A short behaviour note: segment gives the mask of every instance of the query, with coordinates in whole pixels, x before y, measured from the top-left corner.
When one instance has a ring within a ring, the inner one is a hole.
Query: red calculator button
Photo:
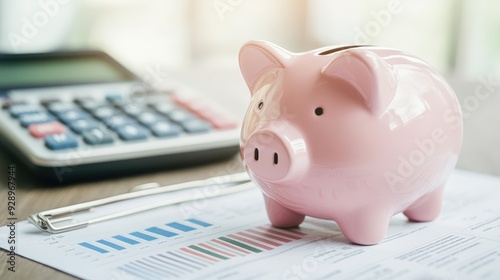
[[[188,95],[183,95],[176,94],[172,95],[172,100],[176,103],[180,105],[185,107],[189,107],[189,106],[192,102],[196,101],[196,98],[192,96]]]
[[[220,115],[215,115],[210,118],[209,120],[216,129],[220,129],[222,130],[229,129],[233,129],[238,127],[239,123],[236,119],[233,118],[223,114],[218,114]]]
[[[37,138],[42,138],[48,135],[55,134],[60,134],[65,132],[66,130],[65,126],[60,123],[61,122],[55,121],[53,122],[43,123],[37,124],[33,124],[29,125],[28,129],[31,135]]]
[[[214,128],[223,130],[226,129],[232,129],[238,127],[239,123],[237,119],[234,118],[228,114],[225,113],[217,110],[207,110],[205,111],[200,111],[199,113],[199,117],[209,122],[213,125]]]
[[[192,96],[174,95],[173,98],[174,102],[184,107],[195,114],[199,117],[211,123],[215,128],[220,130],[237,128],[239,124],[238,120],[237,120],[217,107],[216,105],[206,101],[202,99],[198,99]]]

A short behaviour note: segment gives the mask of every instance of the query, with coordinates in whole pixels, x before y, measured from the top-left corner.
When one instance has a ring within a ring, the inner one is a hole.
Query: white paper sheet
[[[443,213],[437,221],[426,223],[412,223],[400,214],[392,217],[386,238],[380,244],[373,246],[360,246],[349,243],[343,236],[334,222],[309,218],[297,229],[287,231],[271,228],[268,222],[260,192],[256,189],[220,198],[204,199],[202,193],[217,190],[208,187],[197,191],[200,195],[198,200],[93,225],[87,228],[54,235],[39,232],[35,227],[24,221],[17,224],[17,254],[85,279],[167,279],[171,278],[194,279],[433,279],[500,279],[500,178],[461,171],[454,171],[446,187]],[[4,226],[0,230],[0,247],[7,248],[8,229]],[[109,212],[115,211],[124,204],[108,208]]]

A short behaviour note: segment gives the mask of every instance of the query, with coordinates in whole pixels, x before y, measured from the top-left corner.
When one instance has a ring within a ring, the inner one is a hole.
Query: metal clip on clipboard
[[[40,230],[51,233],[59,233],[86,227],[91,224],[125,216],[148,210],[198,199],[199,197],[194,194],[182,196],[134,208],[111,214],[101,216],[83,221],[77,221],[73,219],[72,215],[80,212],[89,211],[93,208],[117,202],[162,193],[171,192],[212,185],[216,182],[222,181],[226,185],[233,185],[222,188],[219,192],[211,194],[205,195],[206,198],[221,196],[246,190],[252,188],[253,186],[247,173],[243,172],[230,175],[222,176],[165,186],[160,187],[155,183],[151,183],[138,186],[141,190],[100,199],[45,211],[28,216],[28,221],[34,225]],[[56,224],[66,223],[60,227]]]

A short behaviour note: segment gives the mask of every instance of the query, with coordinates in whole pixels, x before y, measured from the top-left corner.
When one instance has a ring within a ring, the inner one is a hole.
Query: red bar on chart
[[[302,238],[288,233],[285,233],[279,230],[280,229],[275,229],[267,228],[263,226],[259,226],[258,228],[267,232],[281,236],[289,238],[296,240],[297,240],[301,239]]]
[[[237,256],[233,254],[225,251],[220,250],[211,246],[207,244],[201,243],[199,243],[198,246],[205,248],[205,249],[213,251],[218,253],[222,255],[224,255],[228,257],[235,257]]]
[[[187,248],[181,248],[180,250],[187,253],[200,258],[214,262],[218,262],[221,260],[213,258],[200,253],[189,249]]]
[[[212,239],[211,241],[221,245],[235,250],[242,253],[246,254],[250,254],[252,252],[241,248],[225,242],[221,241],[217,239]]]
[[[235,239],[242,242],[250,244],[256,247],[258,247],[262,249],[268,250],[272,250],[273,248],[270,247],[248,239],[234,234],[231,234],[227,236],[233,239]]]
[[[271,245],[276,247],[281,246],[281,244],[271,240],[260,237],[243,232],[239,232],[238,234],[246,237],[249,238]]]
[[[266,237],[272,239],[287,243],[292,241],[292,240],[281,237],[264,232],[259,231],[252,229],[248,229],[247,231],[252,233]]]

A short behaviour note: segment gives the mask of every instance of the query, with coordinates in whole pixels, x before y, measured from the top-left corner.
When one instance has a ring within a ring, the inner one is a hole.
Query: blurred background
[[[0,51],[12,53],[37,52],[65,49],[100,49],[107,52],[154,86],[169,80],[178,80],[189,84],[231,108],[240,117],[243,113],[250,96],[238,69],[237,56],[240,46],[248,40],[268,40],[294,52],[300,52],[328,45],[347,44],[375,44],[397,48],[416,54],[429,62],[448,78],[455,90],[462,106],[465,127],[464,144],[458,167],[481,172],[500,175],[500,83],[500,1],[492,0],[473,1],[469,0],[414,1],[410,0],[363,0],[351,1],[329,0],[141,0],[22,0],[0,0]]]

